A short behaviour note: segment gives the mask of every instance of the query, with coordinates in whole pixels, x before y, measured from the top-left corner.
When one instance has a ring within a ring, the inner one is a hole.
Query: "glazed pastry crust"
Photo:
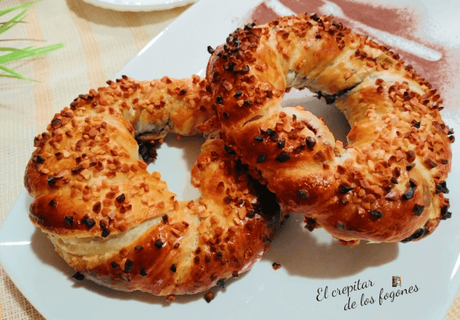
[[[334,21],[332,17],[302,15],[283,17],[262,26],[249,25],[232,33],[225,44],[214,51],[208,64],[207,73],[225,140],[268,187],[287,210],[304,214],[308,229],[323,227],[344,244],[358,244],[360,240],[386,242],[418,240],[433,232],[441,220],[450,218],[449,201],[443,194],[448,192],[445,181],[450,170],[452,157],[450,144],[453,140],[452,132],[443,122],[440,111],[443,103],[439,93],[410,66],[405,64],[396,53]],[[293,108],[281,109],[280,103],[286,90],[292,87],[309,89],[342,111],[351,127],[346,144],[334,140],[327,127],[308,112]]]
[[[250,269],[269,248],[270,240],[280,223],[279,207],[256,183],[249,179],[244,168],[226,149],[217,131],[207,139],[191,172],[192,183],[202,194],[201,198],[191,201],[180,201],[168,188],[160,173],[147,171],[147,164],[139,156],[139,149],[135,136],[142,143],[160,143],[168,132],[183,135],[201,134],[197,127],[212,129],[212,110],[206,81],[195,76],[190,79],[164,79],[152,81],[138,81],[125,77],[79,97],[67,108],[56,114],[45,132],[35,139],[36,148],[26,169],[25,186],[34,199],[30,209],[30,220],[48,235],[59,255],[77,271],[95,282],[122,291],[138,290],[160,295],[190,294],[207,290],[214,285],[225,286],[226,280]]]
[[[106,229],[113,235],[131,228],[144,220],[153,218],[174,207],[176,201],[174,194],[169,191],[160,173],[147,174],[147,165],[139,156],[138,144],[134,138],[148,135],[155,140],[161,140],[171,130],[182,135],[192,135],[198,133],[196,126],[209,118],[212,112],[209,106],[209,95],[206,90],[206,82],[198,77],[193,79],[177,80],[166,78],[161,80],[140,82],[127,78],[121,79],[116,82],[109,81],[109,85],[79,96],[70,105],[54,116],[46,131],[35,138],[34,143],[36,148],[27,166],[25,176],[25,186],[35,200],[31,207],[31,217],[43,228],[64,237],[69,233],[74,237],[100,236]],[[142,201],[131,201],[131,197],[142,197],[154,208],[144,207]],[[79,199],[75,204],[68,199]]]

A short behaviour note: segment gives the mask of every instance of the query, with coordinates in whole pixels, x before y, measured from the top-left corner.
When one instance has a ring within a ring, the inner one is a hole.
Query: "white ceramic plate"
[[[341,246],[322,231],[309,232],[302,228],[302,218],[293,214],[273,243],[269,253],[249,273],[232,282],[223,290],[214,290],[216,298],[208,305],[201,294],[189,297],[178,297],[175,303],[169,304],[164,299],[141,293],[121,293],[100,287],[88,281],[76,282],[72,280],[73,271],[54,253],[51,244],[28,220],[28,207],[31,200],[25,191],[20,195],[0,230],[0,259],[6,271],[19,289],[46,319],[177,319],[185,316],[189,319],[354,319],[407,319],[430,320],[444,318],[460,286],[460,209],[460,190],[455,187],[460,177],[460,166],[454,166],[449,179],[452,219],[442,222],[434,234],[417,243],[366,245],[351,248]],[[260,4],[260,0],[239,0],[230,2],[213,0],[202,0],[188,10],[141,51],[116,77],[125,74],[140,79],[151,79],[169,75],[173,77],[188,77],[192,74],[203,75],[209,55],[206,48],[222,43],[230,32],[255,15],[252,10]],[[416,23],[415,35],[423,31],[426,36],[420,45],[412,38],[411,42],[404,42],[404,34],[396,32],[397,38],[369,27],[365,22],[350,22],[358,28],[366,29],[378,36],[413,50],[426,54],[424,60],[413,59],[415,67],[422,66],[429,57],[446,59],[454,71],[458,70],[459,44],[454,31],[460,29],[458,20],[452,12],[458,12],[459,5],[453,2],[448,10],[436,9],[435,1],[398,0],[394,5],[409,8],[410,15],[424,18]],[[188,183],[190,166],[195,158],[199,142],[190,138],[182,144],[170,139],[161,149],[154,169],[162,172],[171,189],[184,199],[197,196]],[[312,105],[315,113],[320,113],[339,136],[343,136],[344,126],[335,118],[333,110],[304,92],[290,94],[286,104],[305,103]],[[457,96],[451,96],[444,112],[444,119],[450,127],[459,130],[459,109],[452,103]],[[335,10],[336,14],[342,14],[333,3],[317,0],[310,2],[323,5],[317,10]],[[279,11],[290,12],[272,0],[268,5]],[[392,287],[392,276],[401,277],[401,287]],[[453,89],[446,85],[445,92],[460,92],[458,84],[454,82]],[[459,156],[459,142],[453,144],[454,160]],[[439,33],[439,29],[446,29],[449,24],[453,25],[451,33]],[[276,271],[272,268],[273,262],[281,263],[282,268]],[[362,7],[372,11],[374,6],[367,1]],[[266,7],[259,7],[258,14],[267,14]],[[447,78],[449,70],[443,69],[443,79]],[[336,4],[347,4],[347,0],[336,0]],[[167,161],[174,158],[177,162]]]
[[[118,11],[130,11],[134,12],[141,11],[147,11],[164,10],[186,5],[194,2],[198,0],[82,0],[90,4],[107,9],[110,9]]]

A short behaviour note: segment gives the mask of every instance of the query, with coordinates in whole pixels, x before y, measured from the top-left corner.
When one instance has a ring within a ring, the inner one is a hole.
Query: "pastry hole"
[[[201,137],[183,137],[178,139],[173,135],[169,135],[164,139],[164,143],[160,145],[156,148],[157,156],[155,161],[149,164],[148,169],[149,172],[157,171],[161,174],[161,178],[167,183],[169,190],[177,194],[177,200],[184,200],[186,201],[198,199],[201,195],[198,189],[192,186],[191,181],[191,170],[201,152],[201,146],[205,140]]]
[[[318,99],[315,94],[307,90],[291,89],[289,93],[286,93],[281,104],[282,107],[301,105],[308,111],[312,112],[317,118],[322,118],[334,136],[335,139],[342,141],[346,146],[347,142],[347,135],[351,128],[342,112],[337,109],[334,104],[328,104],[322,99]]]

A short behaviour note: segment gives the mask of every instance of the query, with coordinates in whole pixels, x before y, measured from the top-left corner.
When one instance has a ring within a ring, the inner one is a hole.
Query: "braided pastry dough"
[[[140,160],[136,136],[144,147],[151,139],[160,140],[169,132],[184,135],[198,134],[197,126],[212,116],[210,99],[205,80],[195,76],[191,79],[177,80],[166,78],[149,82],[138,82],[126,77],[75,99],[73,103],[56,115],[45,132],[35,139],[36,148],[26,169],[25,184],[30,194],[35,198],[30,208],[30,217],[33,223],[44,231],[53,243],[57,252],[81,275],[105,286],[124,291],[140,290],[159,295],[189,294],[206,290],[214,285],[225,286],[225,280],[248,270],[268,249],[270,240],[279,222],[279,207],[254,183],[249,180],[244,169],[225,148],[225,143],[214,134],[215,138],[206,141],[191,173],[193,185],[200,190],[202,198],[192,201],[178,201],[175,194],[169,191],[159,172],[148,173],[146,162]],[[154,155],[145,147],[142,155],[149,160]],[[260,197],[267,198],[268,202],[262,203]],[[262,215],[262,210],[272,215]]]
[[[211,87],[225,141],[276,195],[280,203],[290,211],[305,214],[308,229],[323,227],[344,244],[355,245],[362,239],[375,242],[386,242],[418,240],[433,232],[441,220],[449,218],[446,180],[451,164],[452,131],[445,125],[441,117],[442,101],[438,92],[409,65],[405,64],[396,53],[352,31],[328,17],[302,15],[284,17],[262,26],[249,25],[230,34],[225,43],[214,51],[208,65],[207,78]],[[279,108],[286,89],[293,88],[308,88],[342,111],[351,127],[347,145],[334,140],[322,121],[305,111]]]

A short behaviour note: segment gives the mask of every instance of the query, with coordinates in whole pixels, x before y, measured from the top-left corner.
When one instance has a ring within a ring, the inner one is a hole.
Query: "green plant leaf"
[[[6,67],[7,66],[0,65],[0,70],[1,70],[7,73],[0,73],[0,77],[4,77],[15,78],[23,80],[35,81],[35,80],[27,78],[20,74],[21,73],[16,72],[10,68]]]
[[[1,24],[0,27],[0,34],[2,34],[4,33],[19,23],[22,22],[26,15],[27,11],[28,10],[24,10],[7,22]]]
[[[42,0],[37,0],[35,1],[29,2],[24,4],[13,7],[8,8],[0,10],[0,16],[2,16],[10,12],[20,9],[24,8],[27,9],[35,3],[40,1]],[[1,3],[1,0],[0,1]]]
[[[61,43],[57,44],[34,48],[36,47],[27,47],[23,49],[12,48],[8,47],[0,47],[0,51],[10,52],[0,56],[0,64],[9,63],[7,62],[15,61],[32,57],[36,56],[39,57],[43,57],[47,53],[64,47],[64,44]]]
[[[0,56],[0,69],[4,73],[0,73],[0,77],[14,78],[18,79],[34,81],[7,67],[4,64],[33,57],[43,57],[45,54],[63,47],[65,44],[60,43],[41,47],[35,47],[31,46],[21,49],[9,47],[0,47],[0,52],[7,52]],[[0,17],[8,13],[18,10],[21,11],[7,22],[0,23],[0,35],[3,34],[10,29],[23,21],[26,16],[28,9],[35,3],[42,0],[36,0],[24,4],[0,10]]]

